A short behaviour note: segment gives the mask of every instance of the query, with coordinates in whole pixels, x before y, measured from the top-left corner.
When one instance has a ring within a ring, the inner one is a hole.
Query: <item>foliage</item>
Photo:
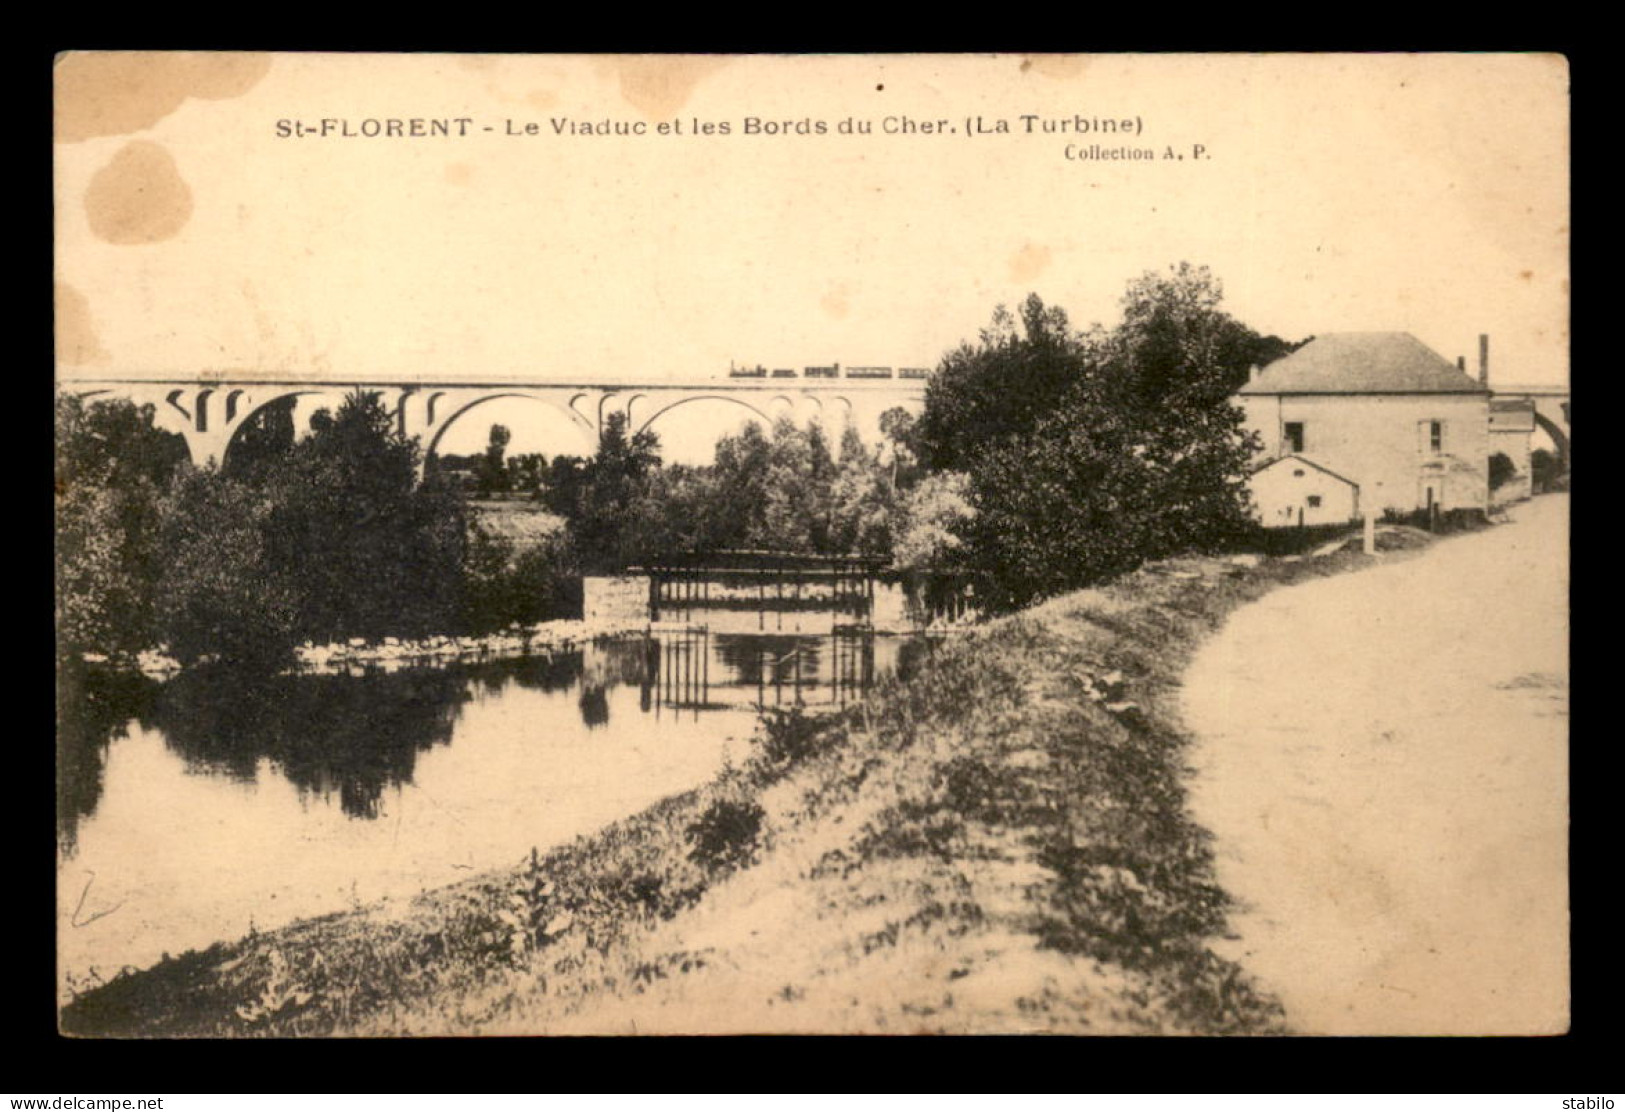
[[[417,484],[418,446],[399,433],[378,395],[357,391],[328,419],[313,422],[313,434],[298,443],[285,464],[267,477],[263,492],[273,508],[266,532],[272,566],[297,578],[300,593],[298,635],[320,642],[350,637],[415,636],[450,627],[457,613],[466,512],[460,497],[437,479]]]
[[[1562,461],[1558,455],[1544,448],[1536,448],[1531,455],[1531,476],[1534,489],[1539,493],[1562,488],[1567,476]]]
[[[515,624],[531,624],[580,610],[579,578],[574,572],[574,557],[567,540],[557,536],[516,553],[513,543],[494,534],[471,518],[462,571],[462,602],[458,627],[466,633],[487,633]]]
[[[744,864],[754,853],[765,812],[762,806],[753,801],[722,798],[712,803],[685,831],[691,846],[690,859],[709,871],[735,867]]]
[[[837,457],[822,426],[780,419],[768,434],[754,421],[720,440],[711,466],[659,465],[657,440],[647,432],[628,439],[623,416],[615,415],[607,422],[598,454],[586,462],[559,456],[550,467],[543,501],[568,517],[583,567],[592,571],[615,570],[680,554],[745,549],[834,554],[890,552],[896,516],[897,490],[875,454],[851,428],[844,429]]]
[[[1080,350],[1063,309],[1045,306],[1035,293],[1021,305],[1019,321],[1002,305],[996,309],[990,326],[981,332],[979,344],[965,343],[944,357],[928,384],[924,412],[913,428],[914,442],[923,462],[933,470],[967,470],[981,451],[1029,435],[1041,416],[1055,409],[1080,375]]]
[[[276,564],[267,535],[275,507],[255,487],[210,470],[188,472],[178,478],[163,500],[161,546],[166,561],[156,592],[156,634],[178,660],[187,665],[211,655],[228,664],[274,667],[289,663],[299,621],[300,590],[290,568]]]
[[[128,655],[151,645],[154,618],[153,599],[162,561],[159,545],[159,501],[163,487],[188,461],[184,439],[154,427],[154,410],[122,401],[87,402],[76,395],[62,395],[56,402],[56,623],[59,651]]]
[[[1111,332],[1070,333],[1064,314],[1031,295],[1021,310],[1022,332],[1002,308],[976,348],[965,344],[946,358],[929,392],[916,437],[928,463],[965,469],[973,515],[958,527],[965,541],[965,562],[982,578],[984,603],[1008,609],[1132,569],[1146,559],[1224,543],[1251,531],[1245,477],[1253,446],[1231,396],[1250,366],[1291,348],[1280,339],[1260,337],[1220,310],[1221,287],[1206,269],[1182,264],[1166,273],[1148,273],[1128,286],[1122,323]]]
[[[294,413],[296,398],[288,397],[264,406],[249,417],[234,437],[222,465],[222,471],[229,477],[260,483],[272,470],[284,465],[297,440]]]
[[[1503,453],[1497,452],[1490,455],[1488,463],[1490,488],[1495,491],[1516,477],[1517,473],[1516,466],[1510,457]]]
[[[772,765],[789,765],[802,761],[816,751],[820,737],[831,727],[828,718],[809,714],[799,705],[788,708],[768,708],[761,716],[762,753]]]
[[[511,440],[510,430],[503,425],[493,424],[490,428],[488,445],[475,470],[475,488],[477,496],[486,498],[505,493],[511,488],[511,480],[505,461],[506,449]]]
[[[646,503],[650,475],[659,467],[659,439],[648,430],[629,435],[626,415],[613,412],[604,424],[596,454],[582,467],[573,503],[563,511],[570,521],[571,530],[584,570],[591,572],[618,570],[642,558],[634,526],[639,511]]]
[[[969,477],[960,472],[942,471],[928,474],[904,496],[896,514],[896,538],[893,548],[894,566],[904,570],[954,567],[963,546],[962,536],[976,513],[970,499]]]
[[[268,666],[285,661],[297,640],[331,641],[351,637],[416,636],[453,626],[462,596],[465,512],[460,496],[434,477],[419,486],[417,444],[401,435],[377,395],[356,391],[333,413],[317,413],[309,438],[276,448],[279,437],[265,436],[226,471],[204,470],[177,484],[165,501],[163,547],[165,566],[158,588],[161,636],[183,663],[211,654],[232,662]]]

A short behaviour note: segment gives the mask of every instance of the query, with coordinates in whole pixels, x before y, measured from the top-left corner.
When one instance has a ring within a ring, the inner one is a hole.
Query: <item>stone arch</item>
[[[1570,470],[1570,437],[1560,426],[1542,413],[1537,406],[1533,414],[1536,424],[1551,439],[1557,454],[1559,463],[1564,471]]]
[[[262,400],[250,397],[248,406],[240,415],[239,419],[228,418],[229,433],[226,437],[219,461],[222,469],[228,465],[233,450],[243,429],[249,426],[257,416],[276,406],[286,403],[296,405],[298,397],[325,396],[342,397],[340,393],[331,389],[311,389],[289,388],[278,391]],[[235,411],[246,391],[237,389],[227,400],[228,415]],[[204,409],[200,402],[199,413]]]
[[[658,409],[639,425],[635,432],[641,433],[649,429],[665,415],[682,406],[701,401],[721,401],[730,402],[743,407],[762,420],[767,427],[771,428],[773,419],[767,412],[735,395],[723,393],[704,393],[678,399],[669,403]]]
[[[462,404],[435,425],[423,453],[424,461],[437,454],[441,441],[450,428],[472,411],[488,403],[506,399],[522,399],[536,403],[566,419],[572,428],[577,429],[588,444],[589,453],[596,446],[589,423],[567,405],[562,405],[544,396],[529,392],[516,390],[487,394]]]

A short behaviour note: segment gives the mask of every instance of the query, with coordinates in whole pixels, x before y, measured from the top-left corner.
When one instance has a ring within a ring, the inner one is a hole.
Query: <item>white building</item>
[[[1287,455],[1261,465],[1253,471],[1249,483],[1260,520],[1267,526],[1306,526],[1349,522],[1359,516],[1359,485],[1301,455]]]
[[[1262,440],[1262,454],[1251,484],[1260,520],[1269,525],[1327,522],[1347,508],[1349,521],[1363,511],[1488,508],[1489,388],[1406,333],[1388,333],[1340,333],[1321,336],[1254,375],[1238,394],[1249,426]],[[1284,469],[1271,463],[1295,456],[1301,463]],[[1312,479],[1309,468],[1325,474]]]

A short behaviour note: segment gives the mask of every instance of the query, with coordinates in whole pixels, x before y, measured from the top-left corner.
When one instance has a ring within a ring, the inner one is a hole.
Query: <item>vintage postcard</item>
[[[1551,1035],[1568,1030],[1569,67],[1541,54],[602,56],[82,51],[54,61],[57,703],[57,1005],[61,1032],[83,1038],[755,1033]]]

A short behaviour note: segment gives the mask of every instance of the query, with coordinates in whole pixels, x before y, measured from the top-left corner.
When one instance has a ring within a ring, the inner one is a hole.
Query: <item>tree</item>
[[[893,557],[896,568],[909,571],[954,570],[975,511],[971,503],[968,477],[962,473],[945,471],[928,474],[904,495],[897,510],[894,527]]]
[[[294,569],[277,563],[269,538],[276,508],[253,485],[223,475],[212,468],[183,474],[164,498],[162,539],[165,567],[156,591],[156,634],[176,659],[188,665],[210,655],[227,664],[270,670],[289,663],[300,622],[301,588]]]
[[[291,453],[297,440],[294,413],[297,398],[287,397],[267,405],[251,415],[234,437],[222,467],[223,472],[230,477],[260,482],[269,470],[281,465]]]
[[[1531,475],[1534,491],[1542,493],[1561,488],[1565,477],[1565,472],[1560,457],[1545,448],[1536,448],[1531,455]]]
[[[843,432],[841,448],[831,491],[832,517],[829,551],[834,554],[857,552],[872,555],[888,556],[892,554],[898,499],[893,469],[883,468],[876,457],[863,442],[854,426],[848,424]]]
[[[1513,460],[1504,453],[1496,452],[1489,457],[1488,466],[1489,485],[1492,490],[1496,490],[1503,486],[1518,474]]]
[[[56,622],[59,652],[128,655],[152,644],[155,586],[164,562],[159,541],[159,504],[163,488],[189,463],[184,438],[155,428],[153,407],[138,407],[126,401],[87,401],[75,395],[62,395],[56,402]]]
[[[1206,269],[1182,264],[1166,273],[1148,273],[1128,285],[1119,327],[1080,335],[1067,332],[1064,315],[1030,296],[1023,310],[1024,335],[999,313],[978,347],[963,346],[943,363],[948,385],[928,392],[919,437],[932,462],[953,460],[964,466],[972,515],[962,526],[966,561],[982,580],[981,596],[997,607],[1012,607],[1130,570],[1146,559],[1226,542],[1250,529],[1246,477],[1253,446],[1231,396],[1252,363],[1274,346],[1221,311],[1222,288]]]
[[[945,356],[927,386],[924,412],[914,427],[913,445],[925,465],[936,470],[967,470],[976,455],[1029,433],[1041,415],[1052,410],[1083,373],[1088,348],[1072,333],[1064,310],[1047,306],[1033,293],[1021,305],[1019,323],[1002,304],[995,311],[991,325],[982,331],[979,345],[966,344]]]
[[[612,413],[601,431],[598,451],[583,467],[576,499],[569,516],[570,525],[584,569],[592,571],[618,570],[649,555],[634,550],[636,511],[644,504],[650,475],[660,464],[658,437],[647,430],[628,436],[626,414]]]
[[[766,533],[765,510],[769,496],[772,445],[758,423],[747,421],[736,435],[722,438],[715,449],[713,473],[715,496],[711,515],[715,525],[712,539],[718,548],[747,548]]]
[[[401,434],[377,394],[358,390],[347,397],[330,420],[312,422],[314,430],[267,483],[266,492],[275,510],[267,527],[276,568],[297,569],[302,589],[300,633],[318,642],[354,636],[413,635],[447,627],[455,619],[466,516],[461,498],[438,478],[418,484],[419,445]]]
[[[503,425],[494,424],[490,427],[488,445],[476,468],[476,492],[478,497],[487,498],[507,492],[510,488],[510,479],[504,460],[506,449],[511,440],[510,430]]]
[[[893,407],[880,414],[879,425],[890,456],[889,477],[893,490],[905,490],[917,483],[924,473],[919,464],[920,453],[917,447],[917,418],[903,407]]]

